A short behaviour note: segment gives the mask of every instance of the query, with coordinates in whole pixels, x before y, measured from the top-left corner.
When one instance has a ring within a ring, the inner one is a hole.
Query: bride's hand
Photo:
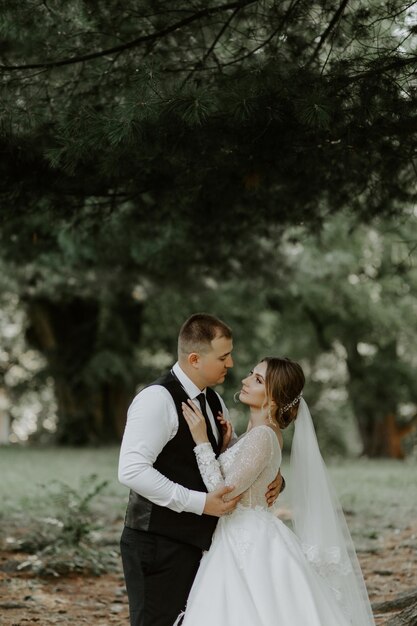
[[[189,427],[192,436],[196,445],[209,442],[207,434],[207,428],[205,418],[199,409],[195,405],[189,398],[188,403],[189,404],[182,402],[182,409],[184,417]]]
[[[231,439],[233,430],[231,422],[228,420],[226,420],[220,411],[217,418],[221,426],[222,436],[222,445],[221,452],[227,449]]]

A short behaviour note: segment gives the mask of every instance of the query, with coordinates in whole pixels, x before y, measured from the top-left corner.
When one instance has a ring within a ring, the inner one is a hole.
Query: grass
[[[43,448],[1,447],[0,452],[0,493],[1,511],[3,515],[22,512],[31,516],[45,515],[46,492],[53,481],[63,482],[73,488],[78,489],[83,480],[90,475],[95,474],[102,480],[108,480],[109,484],[104,493],[100,496],[102,505],[111,506],[107,513],[113,516],[123,514],[127,498],[128,490],[117,481],[117,469],[119,449],[114,447],[78,449],[70,448]]]
[[[118,570],[120,558],[117,549],[128,492],[116,480],[118,448],[85,449],[23,448],[0,448],[0,496],[2,504],[0,511],[0,538],[7,549],[31,555],[18,566],[33,574],[58,576],[72,573],[96,574]]]
[[[0,490],[1,514],[4,519],[9,516],[22,515],[27,519],[47,515],[46,501],[47,487],[54,480],[61,481],[76,489],[87,476],[95,474],[102,480],[108,480],[109,484],[97,498],[97,506],[107,519],[122,518],[127,501],[128,490],[117,482],[118,447],[77,449],[1,447],[0,452]],[[378,461],[361,459],[343,461],[329,465],[331,476],[343,506],[348,513],[349,522],[354,534],[372,534],[375,528],[405,528],[414,518],[417,499],[417,469],[415,461],[402,462],[385,460]],[[284,463],[283,474],[289,476],[288,465]],[[287,496],[285,492],[282,497],[283,505]]]
[[[399,513],[404,517],[404,521],[414,518],[417,499],[417,467],[415,462],[406,463],[399,461],[390,460],[370,461],[363,459],[354,461],[342,463],[338,466],[332,467],[332,476],[339,496],[345,508],[353,510],[358,514],[363,513],[368,515],[378,514],[386,518],[396,518],[400,524]]]
[[[358,546],[370,539],[376,539],[386,529],[404,529],[415,521],[415,515],[417,499],[417,468],[415,460],[405,462],[390,460],[349,459],[328,464],[331,479],[347,517],[349,527]],[[284,462],[282,470],[284,476],[289,475],[288,462]],[[284,505],[288,495],[285,491],[281,499]]]

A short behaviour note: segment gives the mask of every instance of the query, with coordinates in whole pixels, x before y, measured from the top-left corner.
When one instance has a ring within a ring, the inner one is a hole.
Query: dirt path
[[[0,557],[0,626],[47,626],[51,624],[78,626],[84,624],[91,626],[127,626],[129,622],[127,602],[121,571],[96,577],[76,576],[56,578],[42,578],[16,571],[17,565],[28,557],[26,555],[14,552],[1,552]],[[368,550],[358,553],[372,602],[390,599],[402,592],[417,589],[417,523],[401,531],[392,530],[380,536]],[[384,626],[391,614],[375,615],[377,626]]]
[[[371,602],[380,602],[393,599],[401,593],[416,590],[417,586],[417,521],[403,530],[395,530],[382,534],[372,550],[363,552],[358,555],[366,582]],[[375,614],[375,621],[378,626],[383,626],[394,613],[385,613],[381,615]]]
[[[35,577],[30,577],[26,574],[12,575],[2,572],[0,576],[0,626],[46,626],[56,624],[77,626],[84,624],[91,626],[127,626],[129,622],[127,602],[121,574],[108,574],[97,577],[74,576],[56,579],[42,579]]]

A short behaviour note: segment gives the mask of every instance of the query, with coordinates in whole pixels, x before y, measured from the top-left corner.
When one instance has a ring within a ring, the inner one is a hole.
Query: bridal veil
[[[301,397],[297,416],[291,452],[291,480],[290,491],[294,530],[301,542],[304,553],[315,568],[326,581],[335,594],[343,610],[353,626],[375,626],[371,608],[361,570],[341,506],[330,482],[327,470],[320,452],[310,412],[305,400]]]

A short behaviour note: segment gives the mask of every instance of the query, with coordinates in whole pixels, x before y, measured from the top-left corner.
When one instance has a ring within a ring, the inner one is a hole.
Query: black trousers
[[[120,544],[123,567],[129,602],[130,626],[172,626],[180,612],[184,610],[189,593],[201,559],[202,552],[199,548],[147,532],[124,527],[121,538]]]

